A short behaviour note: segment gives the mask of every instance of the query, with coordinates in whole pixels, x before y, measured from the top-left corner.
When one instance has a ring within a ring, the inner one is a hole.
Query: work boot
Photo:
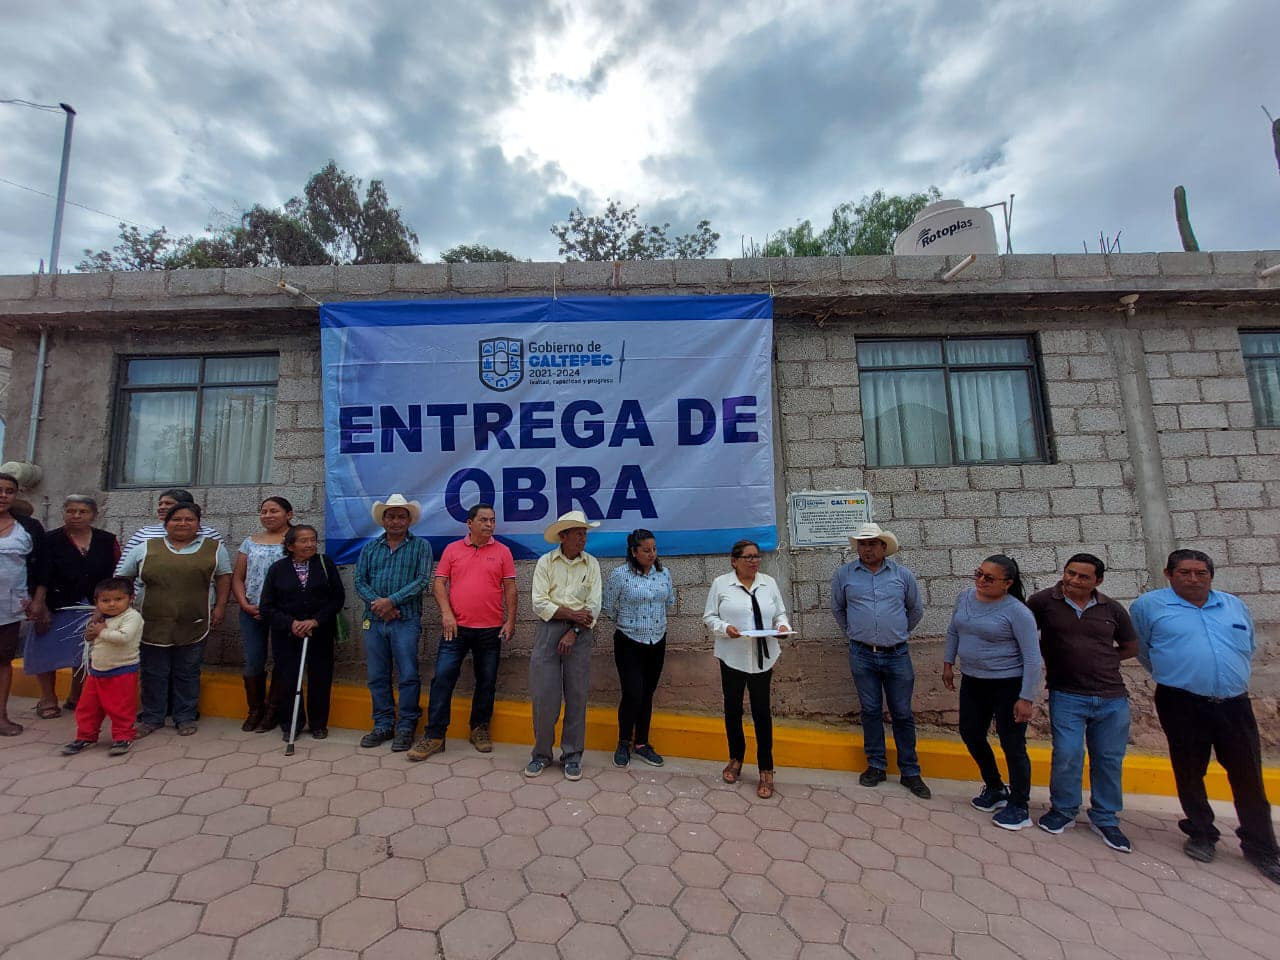
[[[274,729],[281,723],[275,698],[279,694],[273,685],[268,688],[264,677],[264,687],[267,691],[261,716],[258,722],[254,728],[254,732],[263,733]]]
[[[247,705],[247,716],[241,727],[243,732],[251,732],[256,729],[263,716],[266,680],[265,675],[245,675],[243,680]]]
[[[422,761],[445,750],[445,738],[433,738],[425,735],[418,743],[408,750],[407,756],[410,761]]]
[[[493,749],[493,745],[488,725],[486,724],[480,724],[471,730],[470,741],[477,751],[483,753],[491,753]]]

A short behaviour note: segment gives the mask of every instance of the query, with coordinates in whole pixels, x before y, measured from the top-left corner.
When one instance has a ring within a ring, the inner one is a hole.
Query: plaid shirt
[[[365,618],[372,617],[371,602],[384,596],[394,603],[402,619],[414,621],[420,619],[422,606],[421,594],[430,581],[433,557],[431,545],[427,539],[417,537],[410,532],[394,551],[388,547],[385,532],[362,549],[356,566],[355,585],[357,593],[365,602]]]

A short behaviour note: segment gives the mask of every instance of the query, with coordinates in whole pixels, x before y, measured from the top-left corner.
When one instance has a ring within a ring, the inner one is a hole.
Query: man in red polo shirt
[[[439,645],[429,698],[425,736],[407,753],[409,760],[420,761],[445,750],[445,736],[450,720],[451,698],[466,654],[471,651],[475,682],[470,718],[470,742],[483,754],[493,751],[489,727],[492,715],[501,644],[513,636],[517,611],[516,571],[510,549],[495,540],[496,514],[491,504],[477,504],[468,511],[468,536],[446,546],[435,569],[433,592],[442,615],[443,635]]]

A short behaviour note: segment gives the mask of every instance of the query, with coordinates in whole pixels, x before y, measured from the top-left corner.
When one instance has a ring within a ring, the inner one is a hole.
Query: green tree
[[[714,251],[720,235],[711,229],[709,220],[701,220],[692,232],[674,237],[668,236],[669,222],[659,225],[642,223],[637,215],[638,206],[626,208],[610,198],[602,215],[588,215],[576,206],[564,222],[553,225],[550,230],[559,242],[559,253],[570,261],[650,260],[671,258],[688,259],[704,258]]]
[[[908,227],[923,208],[941,198],[940,191],[932,185],[926,192],[906,195],[886,195],[883,190],[877,190],[855,202],[845,202],[834,208],[830,224],[816,235],[811,221],[806,219],[767,238],[762,255],[794,257],[891,254],[895,237]]]
[[[418,237],[403,220],[400,210],[392,207],[382,181],[373,179],[361,199],[362,181],[345,173],[331,160],[308,180],[302,197],[292,197],[282,208],[270,209],[256,203],[227,225],[206,227],[204,236],[171,237],[163,227],[148,234],[121,223],[120,242],[109,251],[87,251],[77,267],[82,271],[174,269],[198,267],[263,267],[315,265],[331,263],[386,263],[416,262]]]
[[[518,262],[518,258],[506,251],[499,248],[478,244],[459,244],[445,250],[441,253],[441,260],[446,263],[510,262]]]

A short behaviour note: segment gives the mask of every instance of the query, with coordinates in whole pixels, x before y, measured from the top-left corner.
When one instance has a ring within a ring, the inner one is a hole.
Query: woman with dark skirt
[[[1017,561],[1005,555],[992,555],[974,571],[974,586],[960,593],[947,631],[942,679],[948,690],[955,690],[954,665],[958,658],[962,675],[959,698],[959,728],[961,737],[978,767],[984,783],[984,789],[970,801],[977,810],[993,813],[993,824],[1008,830],[1019,830],[1031,824],[1028,809],[1031,767],[1026,745],[1026,733],[1040,685],[1041,659],[1036,621],[1026,603]],[[1009,771],[1009,784],[1006,788],[987,737],[993,720]]]
[[[71,608],[91,606],[95,585],[112,576],[121,555],[121,548],[116,535],[93,526],[98,514],[98,503],[91,496],[71,495],[65,498],[62,512],[63,526],[47,532],[45,539],[49,568],[46,602],[52,620],[36,626],[35,649],[27,652],[24,667],[28,673],[35,672],[40,686],[41,695],[36,707],[37,715],[43,719],[57,718],[61,714],[55,689],[56,669],[63,667],[78,668],[84,623],[93,615],[93,610],[76,610]],[[74,671],[65,709],[74,709],[83,683],[83,672]],[[47,662],[51,663],[53,669],[38,669]]]
[[[654,535],[646,529],[637,529],[627,536],[627,563],[613,570],[603,589],[602,612],[615,622],[614,651],[621,689],[621,700],[618,710],[619,738],[614,757],[614,766],[625,767],[633,754],[651,766],[663,766],[664,760],[649,742],[653,697],[664,663],[666,644],[667,609],[676,603],[670,574],[659,561]]]
[[[337,567],[331,559],[319,553],[319,538],[315,527],[297,524],[286,532],[283,543],[287,555],[269,568],[263,583],[259,606],[261,616],[270,626],[274,666],[271,688],[285,738],[289,736],[294,692],[297,688],[304,636],[307,640],[305,711],[299,711],[298,729],[309,724],[313,738],[324,739],[327,735],[338,618],[345,602],[345,591]]]

